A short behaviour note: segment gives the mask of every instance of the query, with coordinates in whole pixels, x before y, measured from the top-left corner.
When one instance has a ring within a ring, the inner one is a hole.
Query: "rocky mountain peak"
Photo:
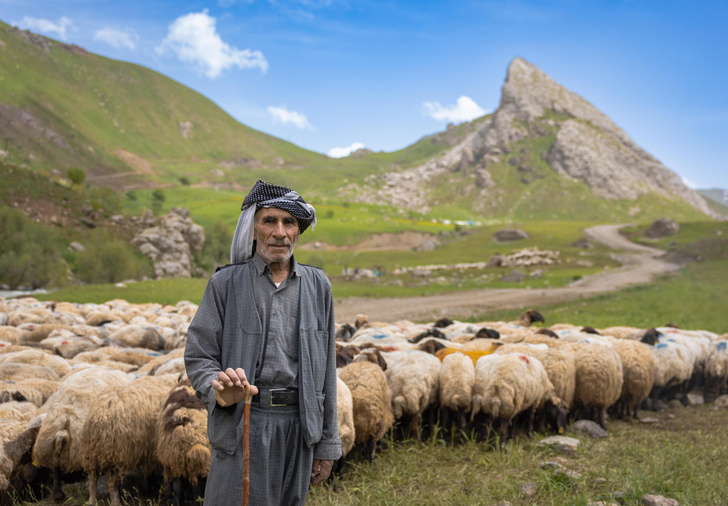
[[[583,98],[557,83],[534,65],[517,56],[509,65],[499,107],[495,113],[493,122],[484,134],[480,149],[486,160],[498,161],[500,153],[509,151],[509,145],[524,138],[546,135],[548,127],[555,127],[556,139],[548,155],[548,161],[559,174],[573,180],[579,180],[587,184],[595,194],[603,198],[635,199],[640,195],[651,192],[670,198],[681,198],[704,213],[715,216],[701,196],[684,185],[680,177],[634,143],[631,138],[607,116]]]
[[[607,116],[585,99],[556,82],[534,65],[517,56],[509,64],[499,106],[488,120],[474,122],[464,129],[464,135],[447,137],[452,128],[438,136],[449,139],[450,150],[416,167],[370,176],[372,186],[359,193],[358,200],[372,202],[387,202],[395,206],[427,212],[431,202],[436,201],[428,188],[436,181],[446,177],[453,182],[460,177],[463,195],[472,185],[477,193],[476,202],[485,202],[500,191],[489,172],[506,160],[513,169],[524,173],[536,171],[524,164],[523,157],[512,154],[518,141],[527,141],[517,148],[521,153],[528,149],[528,140],[549,139],[550,147],[539,154],[559,176],[586,184],[596,196],[605,199],[637,199],[640,195],[653,194],[672,200],[681,199],[707,215],[717,217],[700,195],[683,184],[680,177],[638,146]],[[529,177],[519,177],[524,184],[529,184]],[[375,180],[383,182],[377,190]]]
[[[604,114],[586,100],[554,81],[536,66],[517,56],[509,65],[506,80],[502,88],[501,102],[495,115],[496,131],[491,141],[496,143],[509,142],[526,137],[529,131],[513,132],[509,125],[515,120],[533,127],[537,120],[551,111],[557,115],[580,119],[589,123],[615,137],[625,144],[633,145],[631,139]]]

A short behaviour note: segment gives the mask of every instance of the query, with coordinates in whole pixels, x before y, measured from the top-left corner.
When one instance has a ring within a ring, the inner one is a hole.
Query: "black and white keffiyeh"
[[[254,237],[254,216],[256,211],[263,207],[277,207],[288,212],[298,219],[301,234],[310,226],[313,231],[316,224],[316,213],[314,207],[306,203],[302,197],[295,191],[285,187],[274,185],[258,180],[244,200],[242,205],[240,217],[233,238],[230,257],[231,263],[239,263],[251,257]]]

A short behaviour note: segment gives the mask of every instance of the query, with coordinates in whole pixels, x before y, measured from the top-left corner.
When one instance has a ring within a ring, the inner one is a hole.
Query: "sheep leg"
[[[689,390],[690,392],[690,381],[685,381],[681,387],[682,393],[682,401],[683,406],[687,406],[689,405],[688,394]]]
[[[180,506],[182,502],[182,497],[183,483],[181,478],[177,477],[172,479],[172,500],[173,506]]]
[[[410,423],[410,433],[415,436],[416,441],[421,442],[420,422],[421,420],[421,416],[418,412],[417,414],[411,416]]]
[[[529,438],[532,437],[533,429],[534,431],[534,426],[535,414],[536,410],[534,406],[533,406],[529,409],[528,418],[528,424],[527,435]]]
[[[427,440],[435,434],[436,422],[438,418],[438,412],[435,406],[431,404],[431,406],[427,408],[428,420],[428,430],[426,434]]]
[[[598,412],[598,422],[600,426],[600,427],[606,431],[607,429],[605,420],[606,416],[606,408],[600,408]]]
[[[447,444],[452,444],[454,438],[452,431],[452,416],[451,409],[443,406],[442,413],[442,421],[444,433],[444,437]]]
[[[460,408],[458,411],[458,415],[460,423],[458,425],[461,431],[464,432],[468,425],[467,413],[465,412],[465,408]]]
[[[91,505],[97,505],[97,493],[98,471],[95,469],[88,474],[89,482],[88,486],[89,492],[89,499],[88,503]]]
[[[61,470],[59,466],[53,467],[53,498],[54,502],[59,503],[65,501],[66,497],[62,489],[61,474]]]
[[[201,503],[204,496],[204,492],[206,484],[206,477],[198,479],[197,483],[193,486],[193,499],[196,504]]]
[[[499,418],[497,422],[499,431],[500,441],[501,446],[505,446],[508,441],[508,429],[509,421],[504,418]]]
[[[662,387],[656,386],[652,390],[651,394],[652,404],[652,410],[656,412],[659,411],[659,407],[658,402],[662,391]]]
[[[111,495],[111,502],[112,506],[123,506],[120,499],[119,488],[121,484],[117,480],[117,475],[113,472],[109,472],[107,476],[108,487]]]
[[[376,468],[374,461],[376,448],[376,444],[374,440],[373,436],[369,436],[366,447],[366,451],[368,459],[373,468]]]

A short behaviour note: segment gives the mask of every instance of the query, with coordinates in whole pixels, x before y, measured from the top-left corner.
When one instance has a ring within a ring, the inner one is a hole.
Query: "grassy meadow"
[[[627,505],[642,505],[643,494],[655,494],[676,499],[682,505],[722,505],[728,495],[728,485],[722,478],[722,470],[728,462],[728,447],[721,442],[728,434],[728,409],[712,410],[705,405],[667,409],[658,413],[640,411],[640,417],[659,420],[653,424],[612,420],[608,422],[609,434],[606,439],[593,439],[577,433],[566,433],[580,441],[575,455],[560,455],[554,450],[537,446],[544,434],[537,434],[531,439],[521,437],[510,442],[504,450],[470,439],[461,446],[447,447],[441,438],[419,443],[414,441],[394,442],[387,436],[373,467],[353,451],[351,459],[338,482],[339,491],[335,492],[329,487],[312,489],[307,503],[314,506],[375,504],[380,505],[496,505],[506,500],[513,505],[588,505],[597,501]],[[557,462],[581,476],[571,477],[541,467],[543,462]],[[535,483],[535,493],[528,495],[522,492],[521,485]]]
[[[439,435],[423,442],[411,440],[395,441],[387,434],[383,440],[373,467],[355,448],[350,454],[337,482],[338,491],[325,484],[311,490],[307,502],[311,506],[338,505],[385,505],[389,506],[432,505],[496,505],[506,501],[515,506],[548,505],[570,505],[587,506],[597,501],[633,506],[642,505],[643,494],[656,494],[675,499],[682,505],[723,505],[728,494],[728,486],[723,471],[728,465],[728,445],[723,444],[728,435],[728,410],[697,406],[669,408],[656,413],[639,411],[641,419],[652,419],[651,424],[632,421],[608,420],[608,438],[593,439],[579,433],[567,432],[567,436],[579,439],[576,454],[562,454],[538,444],[546,435],[535,433],[531,439],[521,436],[514,439],[503,449],[475,440],[471,433],[464,436],[462,445],[448,446]],[[73,506],[85,504],[88,493],[83,481],[63,485],[68,498],[63,504]],[[143,499],[127,496],[124,504],[156,506],[164,503],[157,498]],[[569,476],[542,466],[546,462],[555,462],[578,475]],[[55,504],[49,498],[32,502],[16,502],[25,506]],[[532,483],[532,492],[528,494],[520,487]]]

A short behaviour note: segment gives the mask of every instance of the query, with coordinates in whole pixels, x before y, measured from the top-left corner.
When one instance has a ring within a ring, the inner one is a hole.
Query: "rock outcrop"
[[[553,144],[543,158],[557,174],[572,181],[585,183],[599,198],[633,200],[644,194],[654,194],[671,200],[680,199],[709,216],[718,217],[708,206],[703,197],[683,184],[680,177],[634,143],[631,138],[610,119],[586,100],[555,82],[535,66],[520,58],[515,58],[509,65],[499,106],[492,116],[479,119],[467,124],[456,136],[456,129],[450,124],[447,131],[432,137],[433,142],[445,142],[450,148],[441,155],[430,159],[418,166],[405,170],[394,167],[392,171],[370,176],[362,188],[351,185],[342,189],[359,202],[382,203],[427,213],[437,194],[432,189],[443,176],[466,192],[466,187],[473,187],[483,201],[498,190],[489,169],[514,150],[514,142],[554,135]],[[521,173],[520,182],[528,184],[535,178],[545,177],[513,157],[508,160]]]
[[[680,227],[676,222],[669,218],[662,218],[652,223],[650,227],[645,232],[645,236],[649,238],[663,238],[677,233]]]
[[[183,208],[172,208],[168,214],[160,217],[150,226],[134,237],[132,244],[153,261],[155,278],[176,277],[191,277],[193,260],[193,252],[199,253],[203,249],[205,240],[204,229],[190,219],[188,210]]]

